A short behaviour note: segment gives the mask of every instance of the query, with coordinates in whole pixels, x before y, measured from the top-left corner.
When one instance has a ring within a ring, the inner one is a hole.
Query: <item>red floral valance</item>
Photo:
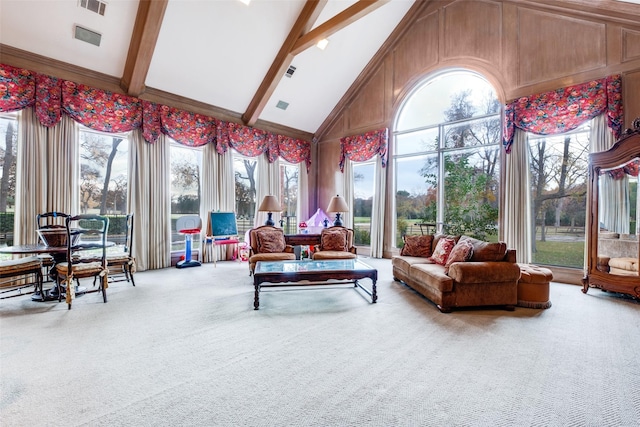
[[[372,131],[359,135],[345,137],[340,139],[341,147],[340,170],[344,173],[344,165],[347,158],[353,161],[361,162],[369,160],[377,154],[381,156],[382,162],[382,166],[385,167],[387,162],[388,134],[388,129],[385,128],[380,130]]]
[[[622,179],[626,176],[630,176],[637,177],[639,173],[640,167],[640,160],[634,160],[630,162],[619,168],[614,169],[605,171],[601,171],[601,175],[605,173],[612,178],[616,180]]]
[[[542,135],[555,134],[567,132],[576,128],[585,122],[601,114],[606,113],[608,124],[617,140],[621,136],[623,122],[621,79],[621,75],[614,75],[601,79],[592,81],[531,96],[521,97],[508,104],[505,109],[505,117],[503,143],[508,153],[513,140],[516,127],[528,132]]]
[[[311,159],[310,142],[275,134],[251,127],[219,120],[211,117],[145,101],[138,98],[102,90],[0,63],[0,111],[15,111],[34,106],[37,118],[43,126],[52,127],[60,121],[62,112],[69,115],[76,121],[95,130],[112,133],[125,132],[141,127],[146,142],[155,143],[162,132],[181,144],[196,147],[215,142],[217,153],[224,154],[230,146],[245,155],[253,157],[264,153],[272,163],[279,157],[297,163],[304,161],[309,169]]]

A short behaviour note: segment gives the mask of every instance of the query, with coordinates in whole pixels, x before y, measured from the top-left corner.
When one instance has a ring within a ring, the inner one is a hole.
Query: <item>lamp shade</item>
[[[335,212],[333,213],[342,212],[348,212],[349,208],[345,200],[342,196],[336,195],[336,196],[332,198],[327,209],[327,212]]]
[[[264,197],[264,198],[258,210],[262,212],[278,212],[282,211],[281,205],[276,196],[272,195],[268,195]]]

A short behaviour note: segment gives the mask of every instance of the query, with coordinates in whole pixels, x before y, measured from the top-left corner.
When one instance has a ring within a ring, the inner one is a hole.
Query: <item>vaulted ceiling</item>
[[[127,0],[0,0],[0,42],[4,51],[18,49],[118,79],[122,92],[143,98],[166,93],[202,104],[211,116],[224,119],[235,118],[250,126],[269,123],[314,135],[344,94],[412,6],[415,0],[251,0],[248,5],[238,0],[157,0],[149,1]],[[99,46],[75,38],[76,25],[90,31],[83,34],[94,40],[100,39]],[[323,51],[314,44],[324,37],[329,43]],[[296,69],[289,78],[287,71],[291,65]]]
[[[193,106],[193,111],[266,129],[280,128],[287,134],[311,138],[321,133],[333,111],[395,29],[431,0],[272,0],[235,0],[0,0],[0,61],[14,65],[39,63],[37,71],[57,75],[65,72],[102,82],[111,80],[116,90],[156,102]],[[621,0],[617,2],[598,0],[541,0],[545,3],[562,4],[577,7],[604,3],[619,10],[640,0]],[[323,51],[314,44],[324,37],[330,42]],[[77,27],[86,40],[99,41],[98,46],[76,38]],[[296,68],[289,78],[287,71],[291,65]],[[531,0],[513,0],[525,3]]]

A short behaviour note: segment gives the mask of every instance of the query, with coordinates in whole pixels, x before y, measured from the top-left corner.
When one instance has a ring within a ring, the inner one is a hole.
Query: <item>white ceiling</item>
[[[147,87],[161,90],[241,114],[245,112],[303,8],[306,0],[252,0],[248,6],[237,0],[169,0],[145,83]],[[130,41],[138,8],[138,0],[108,0],[104,17],[79,6],[80,0],[0,0],[0,43],[119,78],[123,76]],[[282,77],[259,119],[306,132],[314,133],[413,4],[415,0],[391,0],[382,6],[329,37],[329,46],[323,51],[314,46],[297,55],[291,64],[297,68],[292,78]],[[328,0],[315,25],[319,25],[355,3],[351,0]],[[99,47],[77,40],[73,36],[76,23],[103,35]],[[274,107],[280,99],[290,104],[286,111]]]

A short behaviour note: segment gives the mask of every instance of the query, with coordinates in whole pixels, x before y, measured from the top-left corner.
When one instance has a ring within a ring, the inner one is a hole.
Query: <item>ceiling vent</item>
[[[75,24],[74,33],[74,38],[92,44],[96,46],[100,46],[101,38],[101,34]]]
[[[289,104],[290,103],[284,102],[286,101],[279,100],[276,106],[276,107],[280,109],[285,110],[288,108]]]
[[[78,5],[83,8],[96,13],[103,16],[105,15],[106,7],[107,3],[103,1],[97,0],[78,0]]]
[[[285,74],[286,77],[292,77],[293,73],[295,72],[296,68],[295,66],[289,66]]]

